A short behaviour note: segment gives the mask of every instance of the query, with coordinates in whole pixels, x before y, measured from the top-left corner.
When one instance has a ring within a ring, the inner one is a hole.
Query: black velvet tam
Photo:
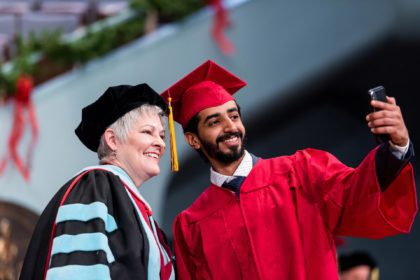
[[[144,104],[156,105],[161,108],[166,114],[167,110],[167,106],[162,97],[149,86],[145,83],[134,86],[124,85],[110,87],[93,103],[82,109],[82,119],[75,132],[78,137],[83,144],[92,151],[96,152],[98,148],[101,136],[107,128],[118,119],[128,112]]]
[[[374,269],[377,267],[377,263],[369,253],[361,251],[356,251],[349,254],[340,255],[338,259],[339,265],[339,272],[343,272],[362,265],[366,265],[370,267],[370,269]]]

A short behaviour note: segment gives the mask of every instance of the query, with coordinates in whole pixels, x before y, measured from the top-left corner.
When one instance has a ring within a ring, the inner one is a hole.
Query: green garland
[[[193,12],[198,10],[204,6],[206,1],[200,0],[131,0],[130,5],[133,9],[137,9],[147,11],[155,11],[158,13],[160,22],[170,22],[179,20],[192,13]]]
[[[148,12],[157,12],[159,23],[168,22],[179,20],[203,7],[205,4],[203,0],[131,0],[130,6],[136,15],[123,22],[110,26],[105,27],[96,32],[90,25],[85,35],[78,40],[69,42],[62,39],[62,34],[60,31],[50,32],[45,32],[36,37],[32,36],[24,42],[21,38],[17,40],[17,55],[8,66],[10,68],[6,70],[3,64],[0,68],[0,101],[13,96],[15,91],[15,86],[17,78],[23,74],[29,74],[34,77],[35,84],[42,82],[73,67],[84,64],[93,59],[101,56],[124,44],[133,40],[143,35],[144,31],[146,16]],[[34,59],[37,53],[41,59]]]

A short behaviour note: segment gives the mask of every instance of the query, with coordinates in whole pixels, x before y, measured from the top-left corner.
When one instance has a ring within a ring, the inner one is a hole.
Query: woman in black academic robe
[[[174,279],[171,253],[162,232],[153,218],[151,209],[138,190],[142,183],[160,173],[159,162],[165,150],[164,136],[165,132],[164,125],[167,108],[165,103],[157,93],[146,84],[134,86],[122,85],[108,88],[98,100],[83,109],[81,122],[76,130],[76,134],[84,145],[98,154],[100,165],[85,168],[79,172],[60,189],[49,203],[42,214],[34,231],[24,262],[20,279],[43,279],[54,280],[79,279]]]

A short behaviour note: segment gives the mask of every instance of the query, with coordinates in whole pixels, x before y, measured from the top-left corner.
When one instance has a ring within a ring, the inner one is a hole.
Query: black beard
[[[204,140],[199,137],[200,141],[202,145],[202,149],[204,150],[208,157],[213,158],[224,164],[229,164],[238,160],[244,155],[245,147],[245,143],[246,139],[241,132],[237,132],[233,133],[228,133],[218,137],[216,140],[216,144],[209,142]],[[241,145],[239,149],[236,147],[230,147],[229,149],[230,151],[225,153],[219,150],[218,144],[223,141],[233,136],[241,139]]]

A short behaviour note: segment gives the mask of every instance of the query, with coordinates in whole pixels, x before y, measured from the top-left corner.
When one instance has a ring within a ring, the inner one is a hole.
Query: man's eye
[[[219,123],[219,121],[217,120],[215,120],[208,123],[209,128],[210,127],[211,127]]]

